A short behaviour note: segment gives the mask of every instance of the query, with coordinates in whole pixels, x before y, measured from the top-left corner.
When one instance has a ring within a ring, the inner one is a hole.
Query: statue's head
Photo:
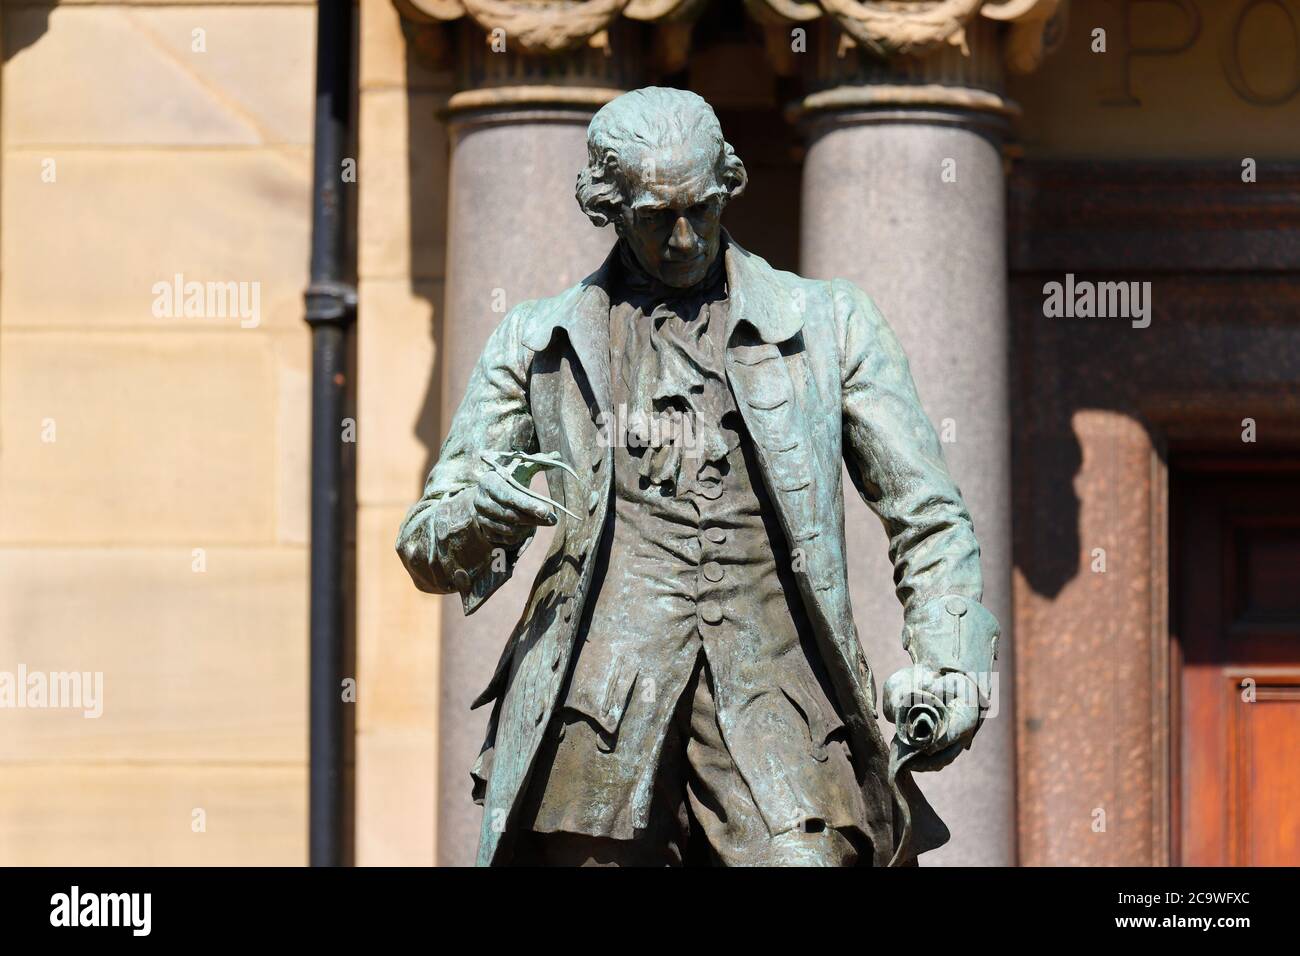
[[[611,222],[643,268],[654,278],[674,288],[689,288],[703,279],[720,248],[720,217],[727,202],[742,192],[747,181],[744,166],[725,139],[714,111],[704,99],[689,91],[652,87],[629,92],[614,99],[595,114],[588,128],[588,163],[578,177],[577,199],[584,213],[599,227]]]

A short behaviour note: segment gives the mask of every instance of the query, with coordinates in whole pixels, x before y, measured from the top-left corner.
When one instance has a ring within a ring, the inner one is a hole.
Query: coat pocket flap
[[[781,681],[782,691],[801,713],[807,723],[814,753],[823,759],[825,745],[833,735],[844,728],[845,724],[828,696],[817,683],[816,678],[810,673],[805,675],[791,675]]]
[[[580,667],[574,678],[565,706],[586,716],[608,734],[615,734],[626,710],[638,673],[635,663],[621,657],[600,677],[585,680]]]

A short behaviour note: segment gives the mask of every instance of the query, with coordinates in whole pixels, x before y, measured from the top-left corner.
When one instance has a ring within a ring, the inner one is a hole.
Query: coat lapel
[[[790,340],[802,330],[805,305],[786,283],[782,283],[768,264],[744,250],[724,232],[725,253],[728,284],[728,317],[727,342],[741,322],[751,325],[764,343],[777,344]]]
[[[800,334],[803,326],[803,303],[795,300],[788,287],[778,282],[771,268],[728,239],[727,258],[729,293],[727,372],[742,415],[756,446],[756,451],[792,548],[801,548],[820,533],[816,511],[816,472],[805,406],[806,390],[802,376],[795,374],[794,358],[788,358],[779,346]]]
[[[609,412],[611,403],[610,393],[609,318],[610,299],[608,291],[611,271],[617,259],[616,245],[600,268],[567,293],[558,297],[544,310],[533,317],[523,335],[523,343],[537,353],[547,348],[557,330],[563,330],[579,360],[583,373],[587,377],[600,411]]]

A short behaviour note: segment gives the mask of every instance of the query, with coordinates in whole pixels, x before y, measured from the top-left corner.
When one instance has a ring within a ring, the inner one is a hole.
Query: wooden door
[[[1185,865],[1300,865],[1300,460],[1255,461],[1244,455],[1234,459],[1198,457],[1171,461],[1173,521],[1171,544],[1173,649],[1174,803],[1175,837],[1174,860]]]

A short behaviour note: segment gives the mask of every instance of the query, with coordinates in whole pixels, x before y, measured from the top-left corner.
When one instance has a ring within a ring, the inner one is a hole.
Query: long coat
[[[869,296],[845,280],[815,281],[777,270],[725,237],[725,257],[729,302],[725,368],[789,546],[802,597],[849,733],[850,745],[872,818],[875,864],[886,863],[901,840],[908,840],[907,857],[943,843],[948,833],[914,785],[881,806],[889,752],[878,728],[875,684],[854,624],[846,573],[841,462],[886,529],[897,594],[905,609],[904,643],[915,661],[940,669],[988,669],[998,625],[981,605],[979,550],[967,509],[944,464],[940,443],[918,400],[905,355]],[[473,498],[486,449],[558,452],[580,477],[548,471],[549,494],[581,517],[575,520],[560,513],[552,544],[489,685],[473,706],[495,702],[484,751],[491,765],[475,769],[486,781],[478,863],[507,863],[519,807],[542,738],[566,681],[584,606],[590,597],[594,553],[611,510],[612,444],[604,429],[610,419],[609,278],[616,251],[598,271],[557,297],[522,303],[505,316],[484,349],[424,491],[403,522],[396,548],[418,588],[432,593],[460,593],[466,615],[475,611],[507,580],[523,547],[504,553],[481,536],[474,521]]]

